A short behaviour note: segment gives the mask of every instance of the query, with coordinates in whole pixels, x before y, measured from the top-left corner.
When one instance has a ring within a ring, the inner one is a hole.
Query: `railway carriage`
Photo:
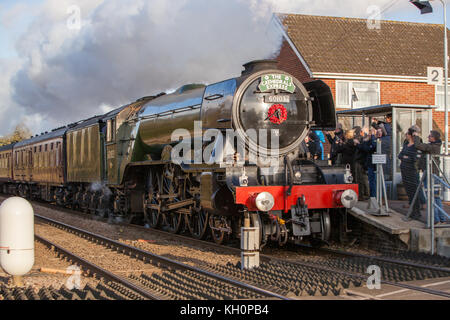
[[[13,180],[12,157],[14,144],[11,144],[0,147],[0,183],[4,183],[3,187],[4,188],[0,189],[3,193],[7,193],[7,184],[5,183],[11,183]]]
[[[14,145],[14,185],[23,195],[36,194],[34,186],[39,186],[41,198],[105,217],[109,216],[128,221],[137,220],[154,228],[162,228],[174,233],[188,231],[193,237],[202,238],[209,236],[218,243],[240,235],[240,227],[246,225],[259,226],[261,245],[272,240],[283,246],[286,242],[307,239],[328,241],[333,230],[344,230],[346,209],[356,205],[358,188],[353,184],[350,171],[345,167],[329,166],[327,162],[311,160],[308,156],[304,140],[310,130],[327,130],[336,128],[336,118],[333,98],[329,87],[321,81],[302,83],[289,74],[276,68],[276,62],[264,60],[247,63],[241,76],[209,85],[188,84],[172,93],[146,97],[105,114],[81,121],[51,133]],[[218,162],[225,149],[233,152]],[[219,139],[231,132],[232,138]],[[178,148],[185,143],[191,148]],[[184,134],[174,134],[180,128]],[[215,139],[207,135],[216,132]]]
[[[66,182],[65,177],[65,160],[63,154],[66,127],[56,129],[17,143],[14,145],[13,158],[13,167],[15,187],[15,193],[24,197],[40,198],[49,201],[53,200],[57,189],[64,186]]]

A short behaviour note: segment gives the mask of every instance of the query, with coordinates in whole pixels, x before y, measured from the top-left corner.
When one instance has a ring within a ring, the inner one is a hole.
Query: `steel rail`
[[[156,261],[166,266],[183,270],[189,270],[218,280],[244,289],[252,291],[265,296],[285,300],[292,300],[292,299],[276,293],[236,280],[228,278],[219,274],[208,271],[166,258],[138,248],[134,247],[128,245],[100,235],[92,233],[88,231],[80,229],[52,219],[35,214],[35,217],[42,220],[51,225],[52,224],[59,226],[79,234],[90,237],[93,240],[98,240],[108,245],[116,247],[116,248],[133,255],[137,258],[145,258],[151,261]]]
[[[373,256],[369,256],[361,254],[352,253],[344,251],[321,248],[316,248],[306,245],[301,245],[302,247],[326,252],[351,256],[352,255],[359,256],[363,258],[374,259],[383,259],[387,262],[405,265],[418,268],[426,268],[436,271],[449,272],[448,268],[443,268],[411,263],[399,260],[390,259]],[[210,242],[193,238],[156,229],[149,229],[142,226],[122,223],[121,225],[143,230],[151,230],[152,232],[156,232],[162,235],[180,238],[192,242],[223,250],[227,250],[231,253],[238,254],[242,251],[240,249],[217,244]],[[309,263],[282,259],[273,257],[269,255],[260,254],[260,259],[264,261],[286,262],[302,266],[309,267],[328,272],[333,272],[349,276],[353,276],[362,279],[367,279],[367,277],[362,275],[346,271],[330,268]],[[444,296],[442,297],[450,298],[450,294],[445,292],[435,290],[384,280],[380,283],[404,288],[415,291],[419,291],[433,295]],[[80,212],[68,208],[56,207],[71,214],[80,215]],[[54,205],[42,203],[37,204],[54,209]],[[82,213],[85,217],[85,218],[94,220],[90,215]]]
[[[314,268],[318,270],[329,272],[342,274],[343,275],[355,277],[362,279],[367,280],[367,276],[364,276],[360,274],[347,271],[339,270],[331,268],[318,265],[312,263],[293,261],[288,261],[276,258],[272,258],[269,256],[260,255],[260,257],[263,257],[274,260],[277,260],[307,267]],[[442,296],[443,297],[450,298],[450,293],[445,292],[416,286],[402,283],[385,280],[381,280],[381,284],[383,284],[400,287],[411,290],[416,291],[420,291],[432,295]]]
[[[351,252],[340,250],[325,248],[315,248],[308,245],[298,245],[311,250],[321,251],[326,253],[354,257],[367,259],[372,260],[376,260],[389,263],[403,265],[411,267],[418,268],[427,269],[440,272],[445,272],[450,274],[450,268],[433,266],[426,265],[405,261],[393,259],[382,257],[367,255]]]
[[[125,279],[108,271],[97,265],[73,253],[54,243],[49,240],[38,235],[35,235],[35,239],[50,248],[54,248],[61,253],[73,261],[87,267],[88,270],[101,276],[102,277],[121,284],[131,290],[146,298],[153,300],[161,300],[161,298],[139,287]]]
[[[142,255],[150,256],[151,258],[156,257],[156,259],[164,264],[168,264],[173,267],[186,269],[206,275],[239,286],[243,288],[252,290],[265,295],[269,295],[284,300],[291,300],[291,299],[251,285],[235,280],[227,278],[217,274],[177,262],[167,258],[158,256],[146,251],[136,248],[127,245],[99,235],[95,235],[88,232],[66,224],[56,221],[52,219],[35,215],[39,218],[63,227],[88,235],[106,242],[110,244],[125,248],[127,250],[136,252]],[[286,260],[272,257],[268,255],[260,255],[260,258],[266,261],[286,262],[305,267],[313,268],[317,270],[333,273],[338,273],[346,276],[350,276],[361,279],[367,280],[367,277],[360,274],[350,272],[317,265],[312,263]],[[450,298],[450,293],[401,283],[384,280],[380,283],[416,291],[420,291],[431,295],[435,295]],[[221,246],[218,247],[228,250],[234,253],[240,252],[239,249]],[[197,240],[207,244],[217,245],[205,241]],[[187,239],[196,240],[191,238],[186,237]]]
[[[450,268],[425,265],[423,264],[388,258],[368,255],[339,250],[324,248],[317,248],[304,244],[297,244],[295,245],[307,249],[321,251],[327,253],[348,256],[363,258],[371,260],[375,260],[417,268],[421,268],[441,272],[446,272],[450,273]],[[237,248],[221,245],[215,243],[178,234],[174,234],[166,231],[152,228],[146,228],[146,227],[134,224],[118,223],[120,225],[133,228],[144,231],[150,231],[161,235],[179,238],[190,242],[208,246],[223,250],[227,250],[232,253],[240,254],[241,250]],[[57,206],[57,209],[74,215],[83,216],[87,219],[98,221],[88,214],[67,208]],[[55,209],[55,206],[47,203],[39,203],[37,204],[48,208]],[[259,256],[269,260],[280,260],[279,258],[275,258],[267,255],[261,255]],[[107,219],[101,219],[106,222]]]

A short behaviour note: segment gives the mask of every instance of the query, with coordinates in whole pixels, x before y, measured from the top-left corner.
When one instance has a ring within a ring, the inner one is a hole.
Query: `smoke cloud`
[[[375,4],[382,6],[395,1],[305,0],[147,0],[46,0],[35,12],[35,18],[26,31],[15,43],[19,59],[1,75],[0,98],[8,102],[8,106],[0,106],[0,112],[16,110],[13,119],[32,122],[30,127],[35,130],[45,130],[110,110],[144,96],[176,88],[187,83],[211,83],[239,75],[243,64],[251,60],[269,58],[276,54],[281,42],[281,35],[276,33],[270,22],[274,12],[328,15],[365,16],[368,6]],[[12,119],[1,119],[0,124]],[[8,22],[12,20],[10,12]]]

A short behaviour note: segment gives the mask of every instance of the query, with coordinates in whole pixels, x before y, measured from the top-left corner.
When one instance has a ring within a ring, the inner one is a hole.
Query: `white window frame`
[[[440,85],[435,85],[435,105],[438,107],[434,110],[437,111],[445,111],[445,105],[439,106],[438,103],[438,94],[440,95],[446,94],[443,91],[445,91],[445,89],[444,84]],[[440,86],[444,87],[442,91],[443,92],[440,92],[438,93],[438,86]],[[448,99],[447,103],[449,107],[450,105],[450,99]],[[449,93],[450,91],[450,85],[449,87]],[[450,94],[449,95],[450,97]]]
[[[354,81],[340,80],[336,80],[335,90],[336,92],[336,107],[339,108],[343,108],[350,109],[352,105],[351,102],[352,97],[353,93],[353,84],[356,83],[360,83],[377,84],[377,88],[378,98],[377,105],[381,105],[381,97],[380,82],[376,81]],[[349,83],[349,89],[348,100],[346,105],[343,105],[339,104],[340,99],[339,94],[338,85],[341,83]]]

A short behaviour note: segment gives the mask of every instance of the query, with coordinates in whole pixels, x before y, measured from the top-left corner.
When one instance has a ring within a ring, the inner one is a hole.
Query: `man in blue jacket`
[[[367,171],[368,179],[369,183],[370,197],[376,197],[376,166],[372,162],[372,155],[376,152],[377,146],[377,139],[382,137],[383,133],[381,128],[376,129],[372,128],[371,130],[371,134],[366,136],[361,143],[356,144],[356,148],[367,155],[364,166]]]

